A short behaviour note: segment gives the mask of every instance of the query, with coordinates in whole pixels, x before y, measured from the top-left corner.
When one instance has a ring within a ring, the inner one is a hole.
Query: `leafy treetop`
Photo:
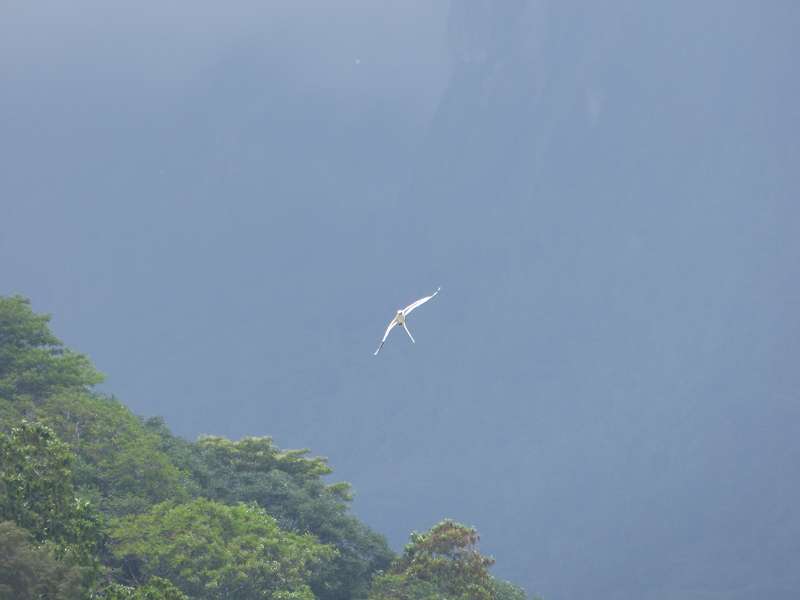
[[[479,537],[475,529],[450,520],[444,520],[425,533],[412,533],[410,543],[405,547],[403,555],[394,563],[387,574],[376,578],[376,583],[373,587],[372,600],[497,600],[496,588],[488,570],[495,560],[480,554],[477,548]]]
[[[23,421],[19,426],[12,428],[10,435],[0,433],[0,520],[9,520],[30,531],[38,542],[52,542],[58,550],[59,556],[66,556],[82,564],[90,565],[103,543],[99,516],[88,502],[77,497],[73,486],[71,468],[74,457],[65,444],[58,439],[52,429],[42,424]]]
[[[102,381],[102,376],[84,355],[69,350],[51,333],[48,327],[50,316],[33,314],[28,300],[20,296],[0,297],[0,397],[28,396],[37,400],[57,390],[85,390]]]
[[[311,584],[314,594],[321,600],[347,600],[366,597],[373,572],[388,567],[393,556],[383,536],[372,531],[348,512],[351,491],[348,483],[326,484],[323,477],[332,472],[324,458],[307,456],[308,450],[279,450],[269,437],[248,437],[235,441],[213,436],[200,438],[196,445],[198,460],[190,463],[195,465],[195,479],[200,482],[205,496],[228,503],[254,502],[275,517],[281,528],[298,533],[310,532],[323,543],[334,546],[339,551],[316,575]],[[186,453],[181,453],[182,460],[186,461]]]
[[[212,600],[235,598],[242,600],[314,600],[306,581],[322,561],[330,560],[336,551],[328,546],[320,545],[311,535],[299,535],[281,530],[272,517],[256,506],[243,504],[232,506],[205,499],[198,499],[185,504],[163,503],[154,506],[146,513],[120,519],[113,524],[111,532],[114,554],[122,563],[124,573],[132,583],[156,576],[168,579],[190,596]]]

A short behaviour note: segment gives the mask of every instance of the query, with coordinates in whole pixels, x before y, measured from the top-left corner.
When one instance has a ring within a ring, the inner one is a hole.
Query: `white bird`
[[[377,355],[383,346],[389,334],[394,327],[400,325],[403,327],[413,343],[415,343],[414,339],[407,327],[405,323],[406,317],[415,309],[431,299],[438,294],[442,287],[438,287],[436,291],[432,295],[421,298],[417,300],[403,309],[399,309],[394,317],[390,322],[386,330],[381,342],[374,355]]]

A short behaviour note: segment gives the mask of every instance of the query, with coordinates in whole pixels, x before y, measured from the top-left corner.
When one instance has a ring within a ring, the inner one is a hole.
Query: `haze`
[[[409,534],[448,516],[479,528],[483,550],[498,558],[497,573],[548,599],[787,599],[800,597],[800,367],[800,79],[797,75],[799,4],[787,1],[650,4],[623,0],[597,5],[549,0],[388,2],[194,2],[122,4],[95,1],[4,3],[0,9],[0,293],[27,295],[36,311],[53,313],[53,331],[108,374],[104,387],[141,415],[162,415],[180,435],[272,435],[281,447],[307,447],[330,458],[335,477],[354,483],[356,513],[400,548]],[[442,285],[441,295],[410,317],[416,345],[396,332],[376,359],[372,353],[395,310]]]

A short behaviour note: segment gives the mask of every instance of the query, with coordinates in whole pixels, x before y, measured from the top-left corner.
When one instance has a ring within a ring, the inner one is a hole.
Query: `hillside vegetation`
[[[67,348],[50,332],[47,316],[34,314],[27,298],[0,296],[0,600],[99,598],[107,600],[224,600],[524,600],[526,594],[518,587],[491,577],[489,570],[494,561],[478,552],[478,533],[472,528],[446,519],[425,533],[414,533],[400,557],[392,552],[383,538],[350,513],[351,491],[349,484],[326,482],[332,471],[324,458],[311,456],[308,450],[280,450],[269,437],[249,437],[236,441],[209,435],[192,443],[173,435],[161,418],[142,419],[132,414],[122,403],[93,389],[103,378],[86,357]]]

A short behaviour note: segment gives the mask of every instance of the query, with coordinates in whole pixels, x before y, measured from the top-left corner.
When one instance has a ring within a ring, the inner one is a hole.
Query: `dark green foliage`
[[[447,600],[439,591],[435,584],[402,574],[390,573],[381,573],[375,577],[369,596],[370,600]]]
[[[230,506],[209,500],[199,499],[187,504],[164,503],[154,506],[145,514],[123,518],[115,523],[111,532],[114,543],[114,554],[122,563],[125,576],[134,581],[153,576],[166,577],[190,596],[209,599],[237,598],[241,600],[260,599],[312,600],[313,596],[307,584],[308,578],[319,563],[332,557],[335,552],[332,548],[321,545],[310,535],[298,535],[280,530],[275,520],[258,507],[241,504]]]
[[[374,573],[387,567],[391,562],[393,555],[382,535],[376,533],[350,514],[340,516],[330,522],[328,535],[320,536],[321,541],[331,544],[340,551],[333,560],[323,565],[318,576],[310,582],[316,596],[321,600],[342,600],[367,598],[370,582]]]
[[[161,441],[158,435],[147,430],[139,419],[115,399],[84,393],[80,394],[61,394],[44,401],[38,412],[72,448],[78,457],[75,470],[76,484],[96,501],[104,512],[115,516],[145,511],[150,505],[169,499],[180,501],[190,498],[186,488],[188,474],[181,472],[159,448]]]
[[[321,479],[332,471],[323,458],[307,458],[307,450],[280,451],[269,437],[246,437],[239,441],[232,441],[218,436],[207,436],[199,439],[196,445],[203,471],[195,473],[205,494],[213,498],[229,501],[254,501],[268,509],[283,527],[290,529],[308,528],[305,520],[311,518],[302,504],[323,498],[332,500],[332,509],[336,510],[350,499],[349,488],[345,483],[327,487]]]
[[[0,600],[74,600],[82,597],[83,592],[81,583],[83,578],[82,568],[59,559],[50,545],[37,545],[30,533],[9,521],[2,521],[0,525]]]
[[[70,467],[74,459],[66,445],[59,441],[51,429],[39,423],[30,423],[23,420],[18,426],[11,429],[10,435],[0,433],[0,519],[13,521],[33,533],[38,541],[63,537],[66,528],[61,517],[70,511],[75,499]]]
[[[27,299],[17,297],[0,297],[0,423],[0,431],[7,430],[24,417],[46,421],[78,457],[73,464],[76,486],[105,512],[117,515],[145,510],[149,505],[168,499],[187,499],[188,495],[184,488],[188,476],[175,467],[159,449],[160,437],[146,430],[141,421],[119,402],[91,392],[90,387],[103,379],[86,358],[67,349],[48,329],[49,316],[33,314]]]
[[[181,437],[173,435],[162,417],[152,417],[144,419],[140,419],[146,431],[153,436],[155,447],[169,459],[170,463],[176,467],[180,473],[183,486],[190,497],[197,497],[202,495],[199,479],[207,481],[207,473],[195,444]]]
[[[25,397],[38,400],[59,391],[85,390],[103,379],[85,356],[70,351],[49,331],[48,324],[50,316],[33,314],[28,300],[19,296],[0,297],[0,398]]]
[[[97,595],[98,600],[189,600],[189,597],[172,584],[170,581],[159,577],[153,577],[144,585],[135,587],[114,583],[109,586]]]
[[[30,531],[38,542],[53,542],[58,554],[85,565],[92,564],[102,544],[101,525],[97,514],[88,502],[77,497],[73,486],[71,468],[74,458],[66,445],[58,439],[52,429],[42,424],[22,421],[20,425],[12,428],[10,434],[0,434],[0,520],[9,520]]]
[[[308,450],[280,451],[268,437],[248,437],[236,442],[218,437],[205,437],[198,441],[196,447],[201,459],[200,469],[196,473],[206,495],[224,502],[255,502],[276,518],[280,526],[291,531],[312,533],[323,543],[336,547],[339,551],[334,560],[323,567],[312,585],[315,595],[322,600],[343,600],[366,597],[371,577],[375,571],[388,567],[393,556],[384,539],[348,513],[351,496],[349,485],[344,483],[327,485],[322,478],[332,472],[324,458],[307,456]]]

